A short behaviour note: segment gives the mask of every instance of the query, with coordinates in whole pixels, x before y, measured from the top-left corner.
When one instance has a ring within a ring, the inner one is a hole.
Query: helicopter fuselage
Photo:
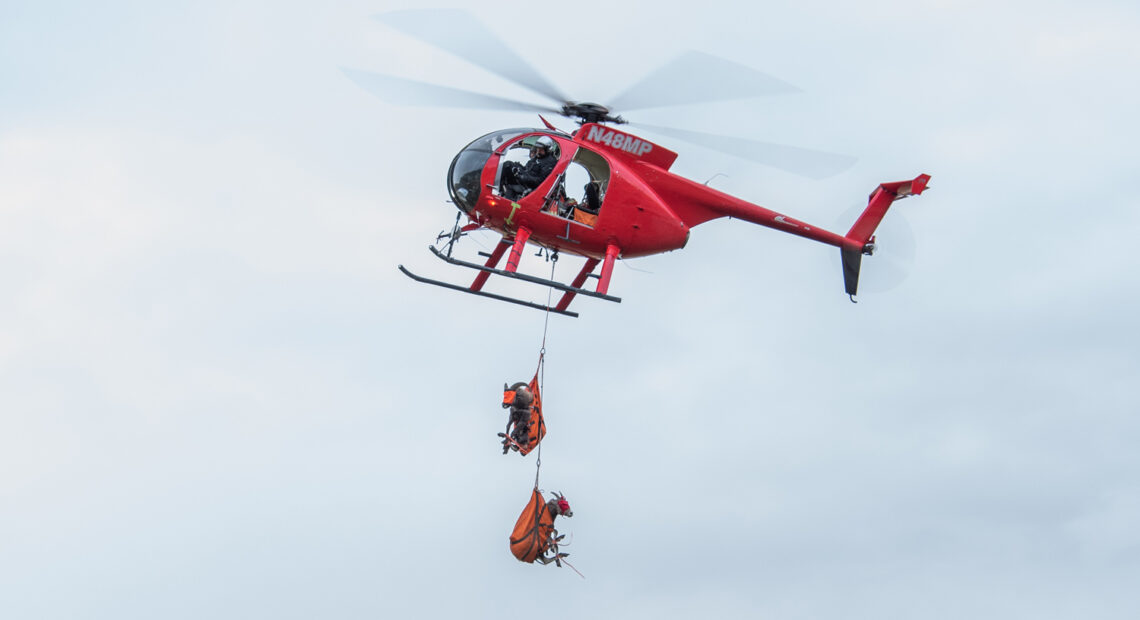
[[[566,307],[580,293],[620,302],[607,293],[611,274],[617,259],[645,256],[684,248],[692,227],[719,217],[732,217],[840,248],[845,290],[852,298],[856,292],[862,256],[874,253],[874,232],[894,200],[923,193],[930,177],[924,173],[911,180],[880,184],[870,195],[867,206],[845,236],[816,227],[668,172],[677,154],[645,139],[595,123],[585,123],[573,134],[564,133],[547,124],[548,129],[507,129],[488,134],[467,145],[452,161],[447,182],[453,203],[472,221],[462,230],[491,229],[503,235],[483,266],[456,259],[433,248],[433,252],[445,261],[481,271],[468,288],[418,276],[400,266],[401,270],[418,281],[532,307],[573,315]],[[527,243],[587,258],[585,263],[570,285],[518,273],[522,252]],[[565,292],[554,308],[481,290],[491,274],[553,286]],[[555,142],[557,160],[552,172],[534,188],[521,186],[518,174],[505,174],[510,162],[520,164],[538,151],[537,140],[546,136]],[[597,288],[591,292],[581,287],[600,262]],[[510,249],[504,270],[496,267]],[[575,188],[582,187],[580,200]]]
[[[610,248],[619,248],[619,258],[639,257],[684,248],[693,226],[718,217],[734,217],[850,250],[862,251],[864,243],[809,225],[668,172],[677,154],[645,139],[602,125],[587,123],[572,135],[553,130],[535,129],[507,129],[480,137],[461,152],[452,163],[448,183],[453,202],[474,222],[510,238],[524,230],[528,242],[550,249],[601,260]],[[558,145],[558,161],[551,174],[536,187],[518,197],[502,186],[505,162],[520,160],[539,136],[550,136]],[[585,181],[580,192],[576,184]]]

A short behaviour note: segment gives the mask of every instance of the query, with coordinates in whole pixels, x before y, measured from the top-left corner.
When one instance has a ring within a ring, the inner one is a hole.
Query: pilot
[[[555,154],[556,145],[552,138],[545,136],[540,136],[530,150],[530,159],[524,166],[514,162],[508,162],[503,172],[502,183],[504,191],[508,198],[515,199],[526,195],[538,187],[553,170],[557,162]]]

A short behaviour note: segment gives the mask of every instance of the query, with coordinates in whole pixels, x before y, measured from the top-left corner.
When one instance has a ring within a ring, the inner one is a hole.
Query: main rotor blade
[[[637,127],[726,153],[809,178],[820,179],[835,175],[851,167],[858,160],[850,156],[803,148],[731,137],[636,123]]]
[[[453,54],[458,57],[561,104],[570,100],[491,32],[485,28],[468,12],[456,9],[411,9],[379,14],[375,18],[406,34]]]
[[[342,68],[342,72],[357,84],[388,103],[403,105],[449,107],[501,110],[515,110],[535,112],[561,113],[560,109],[443,86],[361,70]]]
[[[688,51],[646,77],[609,101],[610,108],[622,112],[632,110],[686,104],[720,101],[774,94],[800,92],[798,88],[788,83],[740,64],[696,51]]]

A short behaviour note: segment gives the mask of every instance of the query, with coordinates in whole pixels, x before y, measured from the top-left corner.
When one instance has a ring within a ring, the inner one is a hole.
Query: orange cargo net
[[[553,525],[554,517],[547,508],[546,502],[538,489],[533,489],[530,501],[523,511],[516,523],[509,540],[512,554],[521,561],[531,563],[542,556],[553,545],[554,529]]]
[[[530,409],[530,416],[524,420],[526,430],[525,435],[518,432],[518,425],[499,435],[503,436],[504,453],[509,449],[514,449],[524,456],[537,447],[547,432],[542,412],[542,405],[539,384],[539,377],[538,372],[527,386],[533,397],[533,402]],[[509,405],[506,394],[503,403]],[[514,391],[507,392],[513,397]]]

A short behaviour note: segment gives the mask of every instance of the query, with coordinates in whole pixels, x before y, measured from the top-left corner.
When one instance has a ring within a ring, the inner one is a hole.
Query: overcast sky
[[[541,487],[566,493],[576,516],[558,523],[583,574],[516,562],[506,539],[534,484],[534,458],[499,454],[501,383],[531,378],[544,331],[542,313],[412,283],[395,265],[463,283],[472,276],[445,268],[425,248],[455,217],[443,182],[450,159],[470,140],[496,129],[540,124],[531,114],[390,106],[344,77],[345,66],[542,103],[528,92],[371,19],[415,2],[345,2],[327,6],[257,2],[5,2],[0,5],[0,617],[45,619],[493,617],[541,612],[546,618],[633,617],[1128,619],[1140,616],[1140,397],[1140,311],[1136,147],[1140,132],[1140,11],[1133,2],[698,2],[469,3],[480,21],[572,97],[601,102],[682,52],[694,49],[756,68],[800,87],[799,94],[631,113],[638,121],[850,154],[859,162],[847,172],[816,182],[654,135],[680,155],[672,171],[713,186],[813,224],[843,231],[876,184],[932,174],[931,190],[892,209],[880,237],[881,254],[865,260],[859,304],[848,302],[834,249],[735,220],[696,227],[686,250],[618,264],[611,289],[623,303],[577,299],[581,319],[550,318],[545,382],[547,417]],[[916,250],[903,278],[896,264],[911,237]],[[470,255],[497,239],[478,234],[463,242]],[[543,275],[550,266],[529,255],[523,269]],[[565,256],[557,273],[570,278],[579,262]]]

